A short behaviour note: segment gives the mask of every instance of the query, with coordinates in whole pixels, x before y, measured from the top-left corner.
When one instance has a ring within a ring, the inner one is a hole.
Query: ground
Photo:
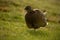
[[[60,0],[29,0],[31,1],[27,0],[3,0],[5,1],[0,0],[0,40],[60,40],[60,21],[59,23],[60,19]],[[38,31],[31,30],[28,28],[27,28],[24,17],[26,12],[25,13],[25,9],[24,11],[25,6],[29,5],[33,7],[34,8],[39,8],[37,9],[42,10],[46,9],[47,11],[46,17],[48,18],[48,23],[49,23],[46,27],[42,27],[38,29],[36,30]],[[2,4],[2,5],[1,6],[1,4]]]

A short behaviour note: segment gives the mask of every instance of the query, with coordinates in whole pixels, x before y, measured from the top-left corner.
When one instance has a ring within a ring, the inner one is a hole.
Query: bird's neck
[[[33,14],[35,12],[32,10],[30,11],[28,11],[28,13]]]

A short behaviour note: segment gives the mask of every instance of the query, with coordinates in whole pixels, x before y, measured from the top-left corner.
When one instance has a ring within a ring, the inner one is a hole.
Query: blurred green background
[[[60,0],[0,0],[0,40],[60,40]],[[36,9],[42,10],[46,9],[47,11],[46,17],[48,18],[48,22],[49,24],[45,27],[41,28],[37,31],[34,32],[34,30],[29,30],[26,25],[24,17],[26,13],[24,9],[25,7],[25,6],[29,5],[33,7],[34,8],[38,8]]]

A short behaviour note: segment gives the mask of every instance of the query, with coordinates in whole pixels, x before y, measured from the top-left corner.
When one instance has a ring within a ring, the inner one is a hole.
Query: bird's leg
[[[34,32],[38,31],[36,30],[38,29],[34,29]]]
[[[34,29],[34,33],[36,30],[37,29]]]

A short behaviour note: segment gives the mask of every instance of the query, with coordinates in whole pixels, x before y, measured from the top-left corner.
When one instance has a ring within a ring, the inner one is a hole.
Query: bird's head
[[[31,6],[27,6],[26,5],[25,10],[28,12],[32,11],[32,7]]]

